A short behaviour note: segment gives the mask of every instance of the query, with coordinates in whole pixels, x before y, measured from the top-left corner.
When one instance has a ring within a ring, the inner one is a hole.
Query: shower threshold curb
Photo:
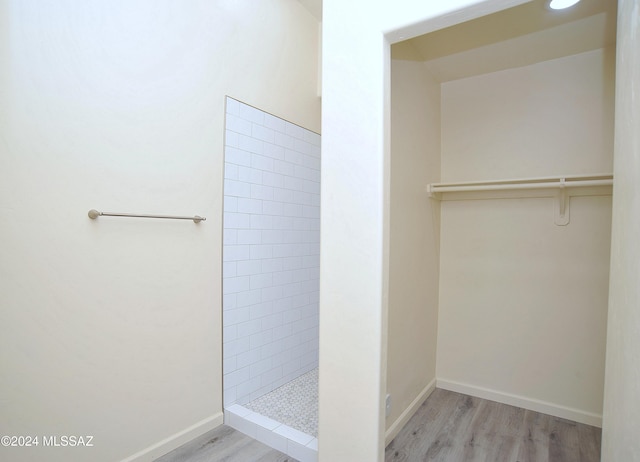
[[[318,439],[312,436],[250,410],[238,404],[233,404],[224,409],[224,420],[225,424],[261,442],[302,462],[317,462]]]

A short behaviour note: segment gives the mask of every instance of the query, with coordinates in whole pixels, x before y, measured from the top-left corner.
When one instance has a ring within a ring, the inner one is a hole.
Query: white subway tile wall
[[[226,99],[223,261],[223,345],[224,405],[245,404],[318,367],[320,208],[320,135],[230,98]]]

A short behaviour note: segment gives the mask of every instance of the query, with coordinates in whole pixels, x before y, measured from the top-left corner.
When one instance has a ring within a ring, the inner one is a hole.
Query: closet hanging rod
[[[548,178],[539,178],[512,180],[481,181],[477,182],[455,183],[436,183],[427,185],[429,194],[453,192],[487,191],[506,190],[529,189],[544,189],[578,187],[611,186],[613,183],[613,175],[610,174],[600,175],[572,176]]]
[[[498,190],[531,189],[537,188],[542,189],[569,187],[609,186],[613,184],[613,180],[589,180],[591,181],[567,182],[562,183],[558,182],[528,183],[498,184],[457,186],[441,185],[430,185],[430,192],[434,193],[443,192],[485,191]]]
[[[133,214],[127,213],[105,212],[101,212],[94,209],[91,209],[88,213],[89,218],[94,219],[98,218],[100,216],[127,217],[142,218],[155,218],[166,219],[187,220],[191,220],[195,223],[198,223],[207,219],[205,217],[201,217],[197,215],[191,217],[189,216],[156,215],[146,214]]]

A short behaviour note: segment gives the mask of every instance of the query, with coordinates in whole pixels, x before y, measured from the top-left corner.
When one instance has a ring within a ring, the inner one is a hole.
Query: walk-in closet
[[[569,11],[554,12],[541,0],[528,3],[393,45],[391,85],[390,268],[387,394],[391,403],[387,418],[387,443],[396,435],[411,414],[406,411],[437,387],[484,398],[600,427],[602,420],[609,271],[614,121],[616,2],[586,0]]]

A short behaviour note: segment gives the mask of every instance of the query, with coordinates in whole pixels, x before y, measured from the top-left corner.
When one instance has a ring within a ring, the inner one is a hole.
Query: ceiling
[[[322,22],[322,0],[298,0],[318,21]]]
[[[392,45],[392,58],[424,62],[433,76],[443,82],[515,67],[519,67],[601,48],[611,47],[615,44],[617,5],[617,0],[584,0],[567,10],[555,11],[547,7],[549,0],[533,0],[524,4]],[[298,0],[318,21],[322,22],[322,0]]]
[[[615,45],[617,4],[616,0],[584,0],[568,10],[556,11],[547,8],[548,0],[534,0],[521,5],[392,45],[392,58],[397,59],[424,61],[430,72],[440,81],[448,81],[548,60]]]

